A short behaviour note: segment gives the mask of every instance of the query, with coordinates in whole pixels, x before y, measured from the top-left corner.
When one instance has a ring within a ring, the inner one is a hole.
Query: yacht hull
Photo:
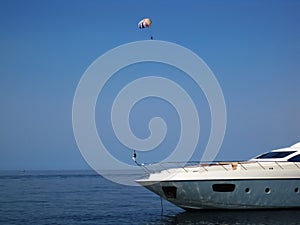
[[[300,179],[295,178],[289,179],[284,179],[252,179],[200,180],[185,180],[155,181],[139,180],[137,182],[151,191],[180,207],[187,210],[204,209],[245,209],[296,208],[300,207]]]

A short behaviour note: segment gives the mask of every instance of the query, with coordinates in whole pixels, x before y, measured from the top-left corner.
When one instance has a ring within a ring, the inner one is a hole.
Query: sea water
[[[248,211],[209,211],[187,212],[163,200],[159,197],[142,187],[136,187],[117,184],[105,179],[93,171],[0,171],[0,224],[6,225],[15,224],[20,225],[35,224],[39,225],[54,224],[68,225],[77,224],[91,224],[95,225],[100,224],[132,225],[137,224],[173,225],[178,224],[220,224],[251,224],[256,225],[269,224],[271,225],[300,224],[300,210],[270,210]]]

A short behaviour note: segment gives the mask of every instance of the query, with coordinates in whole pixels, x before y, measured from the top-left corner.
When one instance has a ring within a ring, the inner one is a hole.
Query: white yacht
[[[201,163],[195,164],[187,164],[178,167],[178,163],[170,164],[161,164],[163,169],[156,171],[152,171],[150,166],[144,166],[149,173],[146,177],[135,181],[165,199],[182,208],[187,210],[204,209],[254,209],[277,208],[300,208],[300,142],[292,146],[271,151],[260,155],[247,161],[239,162],[218,162],[205,164]]]

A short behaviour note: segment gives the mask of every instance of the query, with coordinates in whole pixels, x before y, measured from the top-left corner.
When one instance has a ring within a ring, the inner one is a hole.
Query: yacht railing
[[[172,174],[172,170],[177,169],[182,169],[182,172],[190,173],[191,172],[207,172],[216,168],[221,168],[226,171],[235,170],[251,170],[259,168],[263,170],[277,170],[296,169],[300,169],[300,162],[276,161],[234,161],[230,162],[218,161],[211,162],[195,161],[190,162],[164,162],[148,164],[140,164],[144,169],[147,173],[158,173],[162,171],[165,171]]]

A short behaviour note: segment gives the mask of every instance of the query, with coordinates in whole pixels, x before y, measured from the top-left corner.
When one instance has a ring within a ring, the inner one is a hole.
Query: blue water
[[[116,224],[120,225],[147,224],[167,225],[184,224],[220,224],[251,224],[255,225],[270,224],[274,225],[295,224],[300,224],[300,210],[281,210],[259,211],[212,211],[186,212],[179,208],[165,201],[162,202],[163,210],[162,209],[160,198],[142,187],[136,187],[126,186],[114,183],[103,178],[99,175],[91,171],[25,171],[3,172],[0,172],[0,224],[6,225],[15,224],[21,225],[32,224],[44,225],[49,224],[59,224],[63,225],[80,224]]]

